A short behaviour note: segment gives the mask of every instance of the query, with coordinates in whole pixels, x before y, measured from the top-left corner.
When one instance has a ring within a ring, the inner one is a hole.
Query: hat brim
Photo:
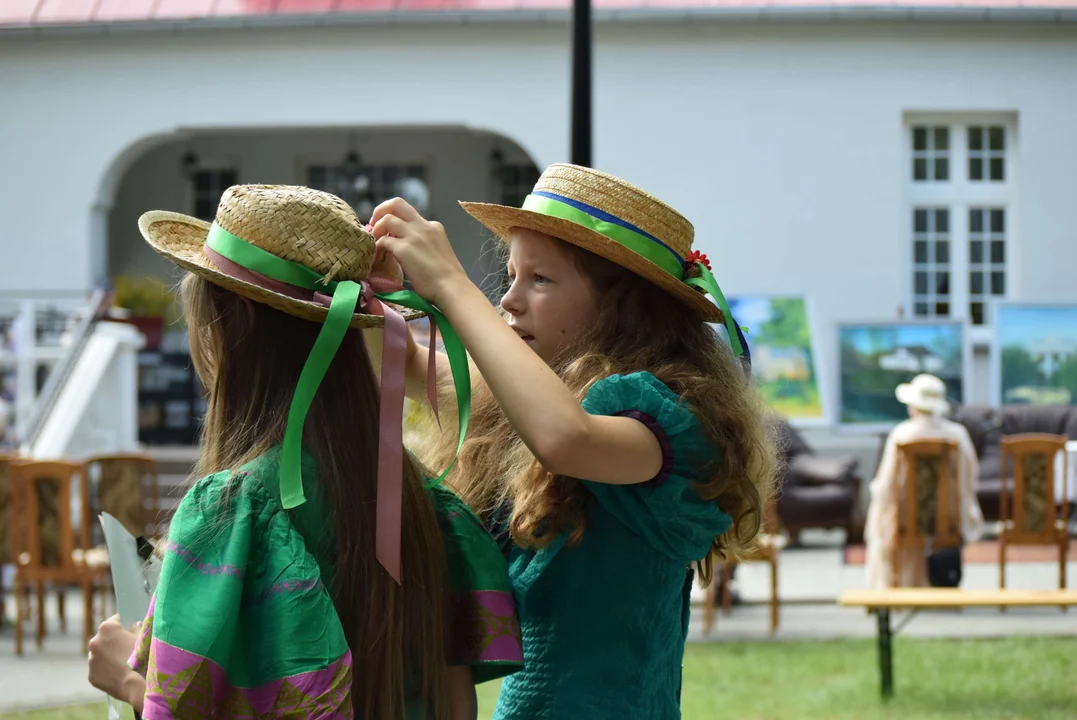
[[[938,414],[944,414],[950,410],[950,404],[945,400],[924,398],[914,386],[910,384],[902,384],[897,387],[895,393],[896,397],[902,404],[927,412]]]
[[[508,242],[512,228],[526,228],[563,240],[607,259],[631,271],[665,290],[691,308],[705,321],[719,323],[725,321],[722,311],[704,295],[637,253],[597,232],[568,220],[514,207],[488,203],[460,202],[461,207],[503,241]]]
[[[147,243],[158,253],[180,267],[230,291],[299,318],[323,324],[328,314],[328,308],[317,303],[299,300],[232,277],[218,270],[208,259],[202,250],[211,224],[191,216],[165,211],[150,211],[139,217],[139,228]],[[353,328],[372,328],[384,326],[384,318],[378,315],[355,313],[349,326]],[[423,317],[425,313],[391,304],[407,321]]]

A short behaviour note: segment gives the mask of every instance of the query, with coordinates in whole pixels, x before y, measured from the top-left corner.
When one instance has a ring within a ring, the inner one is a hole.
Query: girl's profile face
[[[561,241],[536,231],[516,227],[510,234],[507,270],[511,285],[499,304],[509,316],[509,324],[542,359],[549,363],[566,343],[571,341],[596,318],[598,307],[597,292],[566,251]]]

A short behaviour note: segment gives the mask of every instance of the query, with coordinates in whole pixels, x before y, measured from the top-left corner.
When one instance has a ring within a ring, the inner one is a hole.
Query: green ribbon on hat
[[[540,194],[532,193],[525,198],[521,209],[566,220],[598,233],[636,253],[687,285],[701,289],[713,298],[722,312],[730,343],[735,355],[739,357],[744,355],[744,349],[727,301],[711,271],[701,263],[695,264],[702,276],[686,278],[685,260],[657,238],[622,220],[602,210],[573,199],[544,192]]]
[[[305,503],[301,470],[301,442],[306,416],[328,368],[347,332],[362,294],[362,284],[350,280],[326,281],[320,274],[301,264],[278,257],[247,242],[214,223],[209,231],[205,244],[222,256],[247,269],[283,283],[332,296],[326,318],[300,375],[289,410],[281,454],[280,481],[282,506],[288,510]],[[442,335],[456,391],[459,422],[458,454],[463,444],[469,422],[471,397],[469,366],[463,344],[443,314],[429,302],[412,291],[407,289],[386,293],[375,293],[378,299],[427,313],[432,318]],[[448,467],[430,486],[440,483],[455,464],[455,457]]]

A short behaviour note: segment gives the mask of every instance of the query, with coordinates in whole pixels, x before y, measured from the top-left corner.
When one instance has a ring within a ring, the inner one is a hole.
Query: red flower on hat
[[[692,265],[697,264],[702,265],[710,271],[712,268],[706,254],[702,253],[698,250],[694,250],[686,257],[686,265]]]

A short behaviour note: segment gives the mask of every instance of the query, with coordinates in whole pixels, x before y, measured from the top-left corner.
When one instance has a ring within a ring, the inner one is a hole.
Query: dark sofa
[[[846,530],[846,543],[861,543],[863,526],[859,510],[860,479],[857,474],[858,460],[852,457],[828,457],[817,455],[796,430],[783,420],[779,422],[779,434],[783,453],[776,510],[782,526],[789,534],[791,544],[797,544],[800,530],[807,528],[842,528]]]

